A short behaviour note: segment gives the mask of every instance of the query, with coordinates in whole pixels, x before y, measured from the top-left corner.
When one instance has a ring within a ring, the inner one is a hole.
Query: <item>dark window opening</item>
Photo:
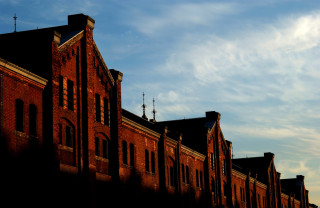
[[[203,175],[201,170],[200,172],[200,188],[203,188],[203,176],[201,175]]]
[[[189,184],[190,180],[189,182],[189,168],[187,164],[186,167],[186,184]]]
[[[102,139],[102,145],[103,151],[102,149],[103,153],[102,151],[102,157],[107,159],[108,157],[108,141],[104,139],[103,141]]]
[[[99,138],[97,137],[95,137],[95,152],[96,156],[100,156],[100,151]]]
[[[24,131],[24,102],[22,100],[18,99],[16,101],[16,130],[22,132]]]
[[[172,166],[170,166],[170,186],[174,186],[174,170]]]
[[[149,171],[149,151],[147,150],[145,150],[145,170],[148,171]]]
[[[71,147],[72,147],[72,128],[70,126],[66,126],[66,146]]]
[[[199,172],[200,171],[196,170],[196,187],[199,187]]]
[[[33,136],[36,136],[37,134],[37,108],[34,104],[30,104],[32,105],[29,105],[29,134]]]
[[[127,159],[127,142],[126,141],[122,141],[122,152],[123,160],[123,164],[127,164],[126,165],[128,164]]]
[[[182,178],[182,182],[185,183],[185,171],[184,164],[181,164],[181,168]]]
[[[227,192],[228,188],[226,183],[224,183],[224,196],[227,197]]]

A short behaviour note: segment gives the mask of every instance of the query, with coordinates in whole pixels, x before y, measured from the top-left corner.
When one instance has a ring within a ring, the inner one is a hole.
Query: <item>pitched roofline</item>
[[[105,72],[108,76],[107,76],[112,84],[113,85],[114,85],[114,81],[115,82],[106,64],[105,63],[105,62],[96,44],[94,40],[93,41],[94,51],[95,53],[98,57],[102,63],[103,65],[103,67],[102,67]]]
[[[49,81],[27,70],[16,65],[1,58],[0,59],[0,65],[12,71],[30,79],[45,86],[47,83]]]
[[[81,31],[71,38],[58,47],[58,49],[60,52],[64,50],[68,47],[72,45],[79,40],[84,36],[84,30]]]
[[[134,127],[138,128],[138,129],[143,131],[149,134],[158,138],[160,138],[161,135],[159,133],[152,130],[148,128],[133,121],[128,118],[127,118],[123,116],[122,117],[122,122],[123,122]]]

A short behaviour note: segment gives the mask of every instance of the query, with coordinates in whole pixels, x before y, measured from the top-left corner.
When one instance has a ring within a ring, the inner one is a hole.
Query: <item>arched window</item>
[[[175,179],[174,174],[175,174],[174,171],[174,161],[170,156],[168,159],[168,182],[169,186],[173,187],[175,183],[174,182]]]
[[[66,144],[65,142],[66,146],[71,147],[73,147],[73,130],[71,126],[66,126]]]
[[[126,165],[128,164],[127,155],[127,142],[123,140],[122,143],[122,152],[123,160],[123,164],[127,164]]]
[[[37,108],[34,104],[30,104],[29,107],[29,134],[33,136],[37,136]]]
[[[197,168],[196,171],[196,187],[199,187],[199,172]]]
[[[234,197],[235,203],[237,200],[236,189],[236,185],[234,183]]]
[[[61,118],[59,125],[58,123],[59,129],[57,130],[59,130],[58,134],[59,138],[59,144],[72,148],[75,143],[75,129],[72,123],[68,120],[64,118]]]
[[[145,153],[145,171],[149,172],[149,152],[146,148]]]
[[[95,137],[95,154],[96,156],[100,156],[100,139],[97,137]]]
[[[189,176],[189,167],[190,166],[186,165],[186,184],[189,184],[190,183]]]
[[[21,99],[17,99],[16,102],[16,130],[22,132],[24,132],[24,103]]]
[[[185,168],[184,164],[181,164],[181,170],[182,178],[182,182],[185,183]]]
[[[109,146],[108,141],[107,139],[102,139],[102,157],[108,159],[109,158],[108,153],[109,155],[108,146]]]

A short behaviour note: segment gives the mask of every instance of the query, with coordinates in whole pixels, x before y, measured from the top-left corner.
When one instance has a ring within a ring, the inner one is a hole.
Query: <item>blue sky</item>
[[[0,34],[14,31],[13,18],[14,13],[18,15],[17,26],[18,31],[61,25],[67,24],[67,14],[84,13],[95,19],[94,38],[109,68],[114,68],[124,73],[122,88],[123,108],[142,116],[142,92],[146,93],[147,117],[152,118],[152,101],[154,97],[157,112],[156,120],[166,120],[197,117],[203,117],[206,111],[217,111],[222,114],[221,123],[225,138],[233,143],[233,152],[236,157],[262,156],[264,152],[274,152],[277,171],[282,172],[282,178],[294,177],[300,174],[305,175],[306,188],[310,190],[310,202],[320,204],[320,86],[320,2],[315,0],[303,1],[278,1],[274,0],[254,1],[163,1],[134,1],[124,0],[120,1],[60,0],[53,1],[45,0],[32,0],[28,1],[16,0],[0,0]]]

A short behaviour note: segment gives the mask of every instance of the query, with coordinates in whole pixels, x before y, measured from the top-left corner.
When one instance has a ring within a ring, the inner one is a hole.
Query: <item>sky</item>
[[[320,205],[320,52],[320,2],[316,0],[272,0],[212,1],[146,0],[97,1],[91,0],[0,0],[0,33],[14,32],[13,15],[17,15],[17,31],[27,30],[67,24],[67,16],[71,14],[83,13],[95,19],[94,39],[109,69],[113,68],[124,73],[122,84],[122,107],[138,115],[142,115],[142,93],[145,92],[146,115],[152,119],[152,100],[155,99],[156,119],[158,121],[199,117],[204,117],[206,111],[216,111],[221,113],[221,126],[225,138],[232,142],[234,158],[263,156],[264,151],[275,153],[275,163],[277,171],[281,173],[281,178],[294,178],[298,175],[305,175],[305,186],[309,191],[310,202]]]

